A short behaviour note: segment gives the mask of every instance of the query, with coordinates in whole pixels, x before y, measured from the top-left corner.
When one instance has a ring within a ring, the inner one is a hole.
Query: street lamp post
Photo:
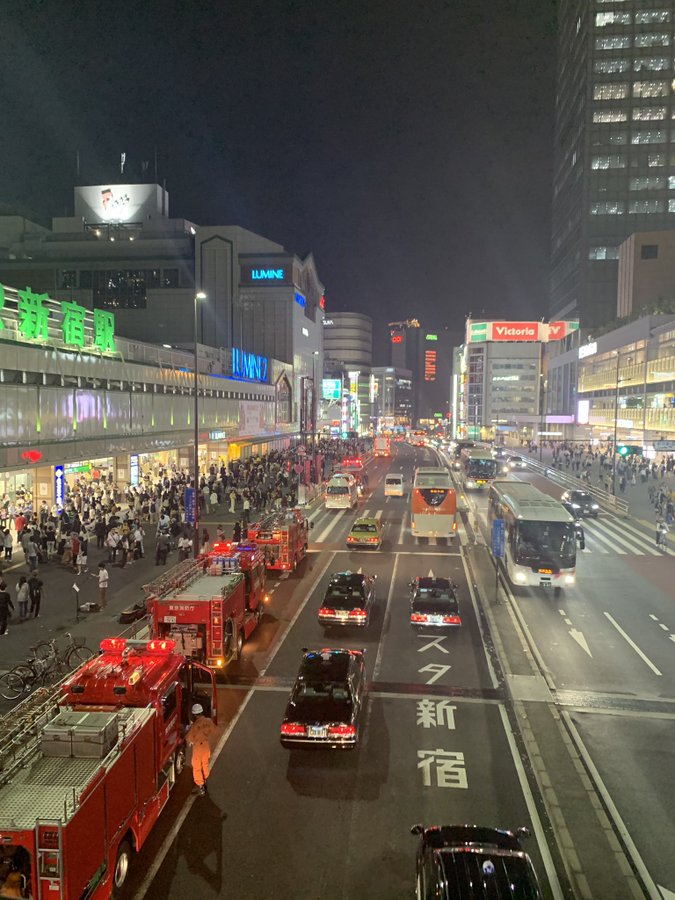
[[[193,554],[195,559],[199,557],[200,539],[199,529],[200,517],[199,461],[199,423],[198,380],[199,376],[198,353],[198,301],[207,299],[207,295],[202,291],[195,293],[194,300],[194,515]]]
[[[620,359],[620,352],[616,349],[616,384],[615,397],[614,420],[613,451],[612,480],[612,494],[616,496],[616,476],[617,454],[618,420],[619,394],[619,387],[620,381],[619,377]]]
[[[319,479],[316,467],[317,418],[318,400],[316,365],[319,354],[319,350],[313,350],[313,377],[312,408],[312,469],[314,477],[314,483],[318,485]]]

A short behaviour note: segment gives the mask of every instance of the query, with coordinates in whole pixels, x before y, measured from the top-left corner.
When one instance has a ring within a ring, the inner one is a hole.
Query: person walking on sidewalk
[[[22,574],[16,587],[19,618],[23,620],[27,618],[29,597],[29,590],[26,576]]]
[[[107,602],[107,594],[109,579],[109,574],[107,570],[105,562],[101,561],[98,565],[98,575],[93,577],[98,577],[99,593],[100,605],[102,609],[105,609]]]
[[[4,581],[0,581],[0,637],[8,633],[7,623],[10,616],[14,609],[10,594]]]
[[[186,736],[186,741],[192,748],[192,758],[191,762],[195,786],[193,793],[203,797],[206,793],[206,783],[210,773],[211,740],[216,731],[216,727],[211,719],[204,715],[204,710],[201,704],[195,703],[191,710],[194,720]]]
[[[76,559],[77,573],[79,576],[88,572],[87,564],[88,560],[88,538],[83,532],[79,538],[79,551]]]
[[[12,558],[14,542],[13,543],[13,538],[9,529],[5,529],[3,536],[3,543],[4,555],[5,561],[11,562]]]
[[[40,614],[41,601],[43,597],[44,585],[43,581],[39,578],[37,570],[32,572],[28,580],[28,584],[30,600],[30,613],[32,617],[37,618]]]

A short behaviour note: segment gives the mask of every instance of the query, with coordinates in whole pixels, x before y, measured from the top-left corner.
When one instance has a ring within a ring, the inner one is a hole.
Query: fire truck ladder
[[[45,725],[59,713],[58,701],[61,687],[57,686],[49,689],[40,689],[33,694],[0,719],[0,787],[9,782],[13,774],[35,750],[40,742],[40,735]]]
[[[143,585],[143,589],[147,595],[160,598],[172,593],[177,593],[184,590],[204,573],[204,560],[184,560],[173,567],[167,572],[148,584]]]

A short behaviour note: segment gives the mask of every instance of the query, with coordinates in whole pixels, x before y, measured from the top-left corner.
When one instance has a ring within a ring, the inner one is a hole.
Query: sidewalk
[[[662,479],[658,478],[654,480],[650,476],[645,485],[638,480],[636,486],[628,483],[623,494],[619,489],[619,479],[617,474],[617,497],[628,503],[630,508],[630,518],[639,522],[653,532],[655,521],[655,509],[649,499],[648,488],[653,485],[658,486],[663,485],[671,490],[675,490],[675,475],[671,474]],[[596,487],[600,486],[599,476],[600,468],[600,459],[594,461],[590,471],[590,485]],[[562,464],[560,471],[572,478],[582,475],[583,467],[578,471],[566,467],[563,456],[559,460]],[[544,448],[542,456],[543,462],[552,467],[552,449]],[[526,459],[531,458],[539,461],[540,455],[539,450],[531,454],[520,448],[521,455]],[[583,489],[585,482],[579,477],[580,488]]]

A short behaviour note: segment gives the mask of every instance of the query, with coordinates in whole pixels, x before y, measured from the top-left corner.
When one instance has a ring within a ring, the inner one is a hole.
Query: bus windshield
[[[570,523],[554,522],[522,522],[517,522],[516,547],[516,563],[523,565],[536,565],[542,562],[547,561],[566,568],[574,566],[576,559],[576,543],[574,526]]]
[[[326,493],[332,495],[344,495],[348,494],[348,486],[345,484],[329,484],[326,489]]]
[[[485,477],[487,478],[496,476],[497,472],[497,462],[493,459],[470,459],[468,462],[467,474],[476,477]]]

